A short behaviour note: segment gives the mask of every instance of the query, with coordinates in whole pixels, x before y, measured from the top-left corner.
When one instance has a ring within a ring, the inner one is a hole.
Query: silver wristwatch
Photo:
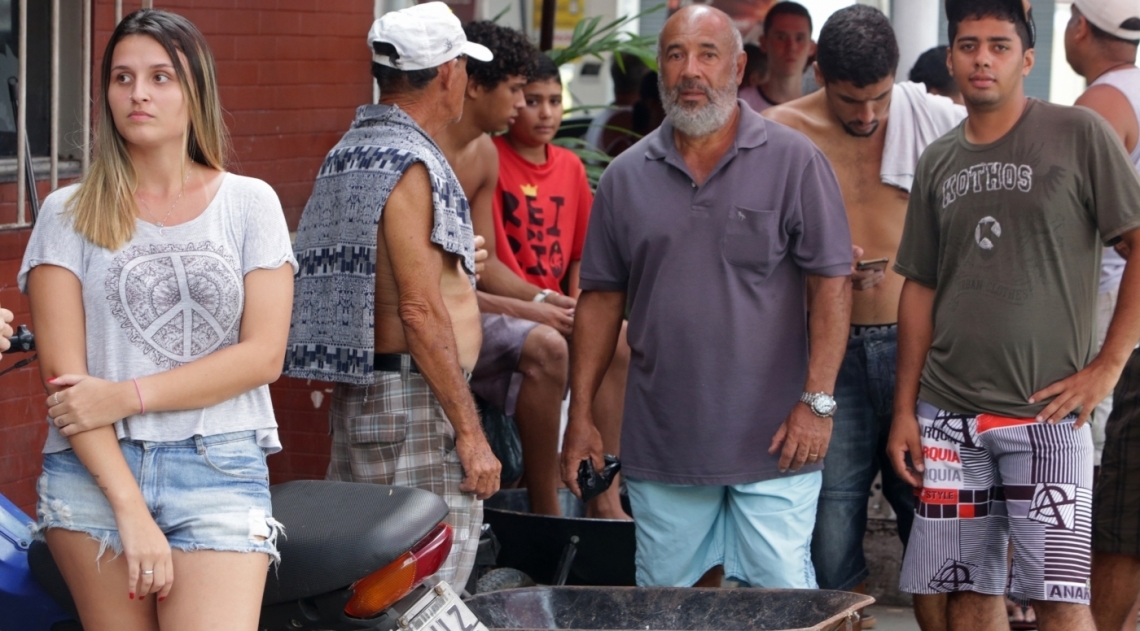
[[[813,393],[805,392],[801,395],[800,400],[809,406],[812,412],[817,416],[823,418],[831,417],[835,412],[837,408],[837,404],[835,399],[832,395],[822,392]]]
[[[547,297],[554,293],[551,289],[543,289],[532,298],[532,301],[536,303],[541,303],[546,301]]]

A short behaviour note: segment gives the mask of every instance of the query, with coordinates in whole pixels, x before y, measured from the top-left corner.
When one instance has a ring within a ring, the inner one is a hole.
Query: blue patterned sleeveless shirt
[[[460,259],[474,286],[474,236],[468,202],[455,175],[435,142],[407,114],[394,105],[361,106],[350,130],[328,154],[320,170],[299,224],[294,250],[300,268],[295,280],[293,312],[284,372],[292,377],[366,385],[373,382],[375,291],[378,222],[389,195],[406,170],[417,162],[424,164],[431,178],[434,218],[431,241]]]

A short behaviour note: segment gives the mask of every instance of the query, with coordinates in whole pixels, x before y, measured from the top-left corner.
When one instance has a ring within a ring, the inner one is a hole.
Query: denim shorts
[[[822,474],[817,471],[751,483],[726,486],[696,486],[678,485],[625,478],[635,519],[636,543],[636,577],[638,586],[691,587],[712,567],[723,564],[725,576],[753,587],[811,589],[818,586],[809,552]]]
[[[167,442],[121,440],[119,444],[127,463],[139,484],[147,507],[172,548],[184,551],[209,550],[266,553],[277,563],[276,536],[283,529],[272,517],[265,453],[257,444],[254,430]],[[101,543],[97,558],[109,547],[120,555],[123,550],[112,508],[86,468],[71,449],[45,455],[42,473],[38,481],[37,532],[41,538],[44,530],[56,528],[87,533]]]

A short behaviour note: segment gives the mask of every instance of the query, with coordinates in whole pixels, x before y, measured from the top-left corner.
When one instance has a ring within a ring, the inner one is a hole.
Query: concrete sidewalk
[[[878,621],[873,631],[919,631],[919,627],[915,619],[912,609],[907,607],[885,606],[873,605],[867,609],[867,613],[875,616]]]

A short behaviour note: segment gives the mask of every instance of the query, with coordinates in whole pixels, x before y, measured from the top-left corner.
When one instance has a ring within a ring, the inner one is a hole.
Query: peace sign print
[[[157,364],[168,369],[200,358],[221,347],[235,342],[243,301],[241,279],[235,266],[221,247],[205,242],[196,244],[167,244],[130,248],[117,258],[107,282],[108,297],[112,302],[112,311],[135,345],[139,347]]]

